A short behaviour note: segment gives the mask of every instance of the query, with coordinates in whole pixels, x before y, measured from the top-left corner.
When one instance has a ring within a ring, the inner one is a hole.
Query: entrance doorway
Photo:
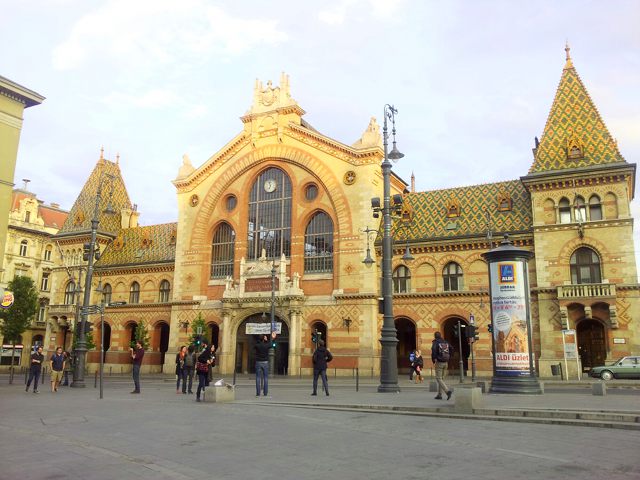
[[[466,337],[466,328],[468,324],[466,320],[460,317],[453,317],[448,319],[443,323],[442,332],[444,339],[448,341],[453,348],[454,352],[448,363],[448,368],[449,372],[455,371],[459,376],[460,364],[460,353],[462,356],[464,375],[466,376],[468,369],[468,361],[470,354],[470,347]],[[459,341],[458,334],[458,321],[460,321],[462,334],[462,337]]]
[[[409,373],[410,369],[409,353],[416,349],[416,328],[414,322],[408,318],[404,317],[401,317],[394,320],[398,341],[397,346],[397,363],[399,373]],[[423,359],[425,355],[423,352]]]
[[[251,374],[255,373],[255,352],[254,347],[261,337],[257,335],[246,335],[246,323],[269,323],[269,317],[261,314],[254,314],[243,321],[238,328],[236,335],[236,356],[235,367],[237,373]],[[276,316],[274,321],[282,323],[282,330],[275,340],[276,344],[275,351],[275,374],[284,375],[288,374],[289,334],[288,325],[280,318]]]
[[[576,328],[577,334],[578,350],[580,357],[583,371],[587,371],[596,366],[603,366],[606,358],[606,351],[605,330],[603,325],[598,321],[591,319],[585,319],[578,323]]]
[[[165,361],[166,352],[168,352],[170,327],[166,322],[159,322],[155,328],[155,335],[157,339],[156,341],[158,342],[157,347],[160,353],[160,366],[162,371]]]

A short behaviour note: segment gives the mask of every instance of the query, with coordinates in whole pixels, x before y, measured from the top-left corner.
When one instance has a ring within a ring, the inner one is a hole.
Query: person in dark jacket
[[[415,371],[416,375],[415,383],[423,383],[422,371],[424,366],[424,361],[420,350],[416,348],[415,352],[414,363],[412,364]]]
[[[185,362],[187,354],[187,346],[182,346],[179,351],[176,355],[176,374],[177,378],[176,389],[176,394],[180,394],[180,384],[182,380],[182,393],[186,395],[186,383]]]
[[[187,384],[186,380],[188,379],[188,394],[193,394],[192,387],[193,381],[194,369],[196,364],[197,356],[194,350],[194,345],[189,345],[187,353],[184,364],[184,375],[182,389],[183,394],[187,394]]]
[[[317,389],[318,377],[321,376],[326,396],[329,396],[327,377],[326,375],[327,363],[333,359],[331,352],[325,348],[325,343],[322,339],[318,341],[318,346],[313,356],[314,373],[313,378],[313,391],[311,395],[313,396],[317,395]]]
[[[30,365],[29,376],[25,391],[28,392],[32,381],[34,381],[33,393],[39,393],[38,388],[38,382],[41,374],[42,364],[44,361],[43,348],[39,345],[34,353],[30,357],[31,364]]]
[[[206,343],[204,343],[202,352],[200,354],[197,358],[196,370],[198,375],[198,385],[196,395],[196,401],[200,403],[200,395],[202,391],[204,391],[208,381],[208,374],[209,366],[211,363],[211,350]]]
[[[436,375],[436,381],[438,385],[438,392],[435,399],[442,399],[442,394],[446,394],[448,401],[452,394],[452,390],[448,387],[444,381],[444,377],[446,374],[446,369],[451,355],[453,351],[451,345],[441,336],[440,332],[435,332],[432,347],[431,359],[434,364]]]
[[[262,335],[260,339],[256,344],[254,348],[255,354],[256,387],[256,396],[260,396],[261,389],[265,397],[268,393],[268,376],[269,366],[268,357],[271,346],[271,342],[269,342],[267,335]],[[276,334],[274,331],[271,337],[275,339]]]

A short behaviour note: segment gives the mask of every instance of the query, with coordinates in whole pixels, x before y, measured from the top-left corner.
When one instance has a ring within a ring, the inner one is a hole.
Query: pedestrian
[[[62,347],[57,347],[56,352],[52,355],[50,359],[51,377],[51,389],[52,393],[58,392],[58,386],[62,380],[65,363],[65,357],[62,352]]]
[[[409,379],[411,381],[413,381],[413,377],[415,372],[415,350],[411,350],[409,357],[410,366]]]
[[[73,370],[73,365],[70,352],[66,351],[63,352],[63,353],[65,357],[65,361],[64,376],[63,374],[64,379],[62,385],[63,386],[69,386],[69,375]]]
[[[263,335],[254,347],[255,355],[256,388],[256,396],[259,397],[262,390],[264,396],[268,396],[268,389],[269,353],[271,346],[271,344],[268,339],[267,335]],[[271,336],[275,340],[276,333],[272,332]]]
[[[133,376],[134,386],[134,390],[130,393],[135,394],[140,394],[140,370],[143,359],[145,352],[141,342],[136,339],[135,348],[130,348],[131,357],[133,362],[132,370]]]
[[[450,344],[441,336],[440,332],[435,332],[432,345],[431,358],[435,368],[436,374],[436,381],[438,385],[438,392],[435,399],[442,399],[442,395],[446,394],[448,400],[449,400],[453,392],[446,384],[444,380],[446,373],[446,369],[453,350]]]
[[[333,357],[330,351],[325,348],[325,343],[322,339],[317,342],[317,346],[312,359],[314,368],[313,381],[313,389],[312,396],[317,396],[317,389],[318,377],[321,377],[326,396],[329,396],[327,377],[326,374],[327,364],[332,361]]]
[[[414,364],[414,368],[416,375],[415,383],[423,383],[422,371],[424,366],[423,358],[419,349],[415,350]]]
[[[183,393],[186,393],[185,384],[186,384],[185,369],[185,364],[187,353],[187,346],[182,346],[179,351],[176,355],[176,374],[177,378],[176,389],[176,394],[181,394],[180,386],[182,380],[183,390],[182,388]]]
[[[184,376],[182,390],[183,394],[186,394],[188,392],[188,394],[193,394],[192,388],[194,369],[197,360],[195,350],[193,345],[189,345],[185,359],[184,368]],[[188,378],[188,390],[186,382]]]
[[[43,350],[42,346],[39,345],[34,353],[31,354],[30,359],[30,365],[29,376],[26,387],[25,391],[28,392],[32,381],[34,381],[33,393],[39,393],[38,388],[38,383],[40,378],[41,372],[42,364],[44,360]]]
[[[210,348],[210,355],[211,363],[209,364],[209,368],[208,370],[206,386],[209,386],[210,383],[213,379],[213,368],[215,367],[216,363],[216,346],[212,344]]]
[[[201,392],[205,391],[206,385],[207,387],[209,367],[211,363],[211,350],[206,343],[203,344],[204,348],[197,358],[196,366],[196,370],[198,375],[198,385],[196,393],[196,401],[200,402]]]

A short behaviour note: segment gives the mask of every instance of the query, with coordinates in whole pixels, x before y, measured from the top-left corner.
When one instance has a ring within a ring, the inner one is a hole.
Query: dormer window
[[[511,211],[512,209],[512,201],[509,195],[505,193],[503,193],[499,195],[498,200],[498,211]]]
[[[460,207],[456,202],[452,202],[448,205],[447,210],[447,217],[452,218],[461,216],[460,215]]]

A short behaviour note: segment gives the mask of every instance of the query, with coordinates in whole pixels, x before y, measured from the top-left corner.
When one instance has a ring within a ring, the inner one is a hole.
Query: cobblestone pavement
[[[309,379],[276,379],[270,383],[270,397],[257,397],[250,377],[239,378],[235,404],[195,403],[193,396],[175,394],[174,383],[161,377],[143,378],[142,395],[130,395],[131,383],[127,377],[107,378],[102,401],[91,381],[85,389],[62,388],[54,395],[43,385],[40,396],[25,392],[21,382],[10,386],[0,376],[0,478],[41,479],[175,479],[388,479],[461,478],[492,479],[640,479],[640,459],[637,454],[640,435],[638,431],[380,414],[352,411],[333,411],[261,404],[282,402],[377,405],[443,406],[426,387],[401,383],[402,391],[397,394],[376,394],[375,381],[363,382],[358,393],[349,379],[330,379],[331,396],[310,397]],[[529,408],[574,409],[640,412],[640,388],[611,389],[606,397],[595,397],[581,385],[549,388],[544,396],[486,395],[487,406],[498,408]]]

